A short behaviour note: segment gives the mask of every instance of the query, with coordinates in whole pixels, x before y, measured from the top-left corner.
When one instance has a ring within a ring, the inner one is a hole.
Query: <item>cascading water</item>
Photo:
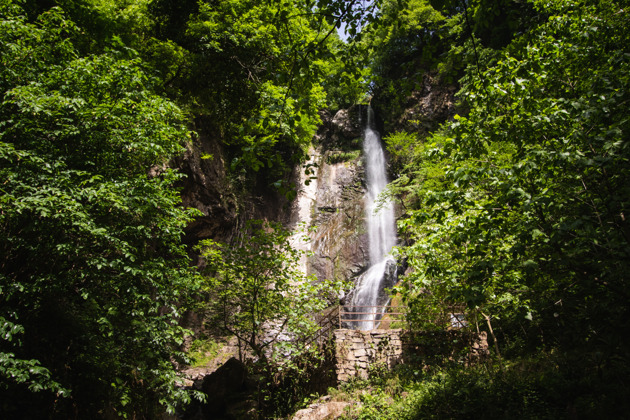
[[[378,201],[378,197],[388,184],[385,156],[382,148],[379,134],[372,128],[373,122],[373,110],[369,107],[363,147],[366,164],[367,186],[367,194],[365,198],[366,218],[366,225],[368,233],[370,268],[358,279],[357,288],[352,299],[353,312],[377,312],[374,307],[386,305],[390,299],[383,295],[384,281],[395,275],[395,261],[389,254],[397,241],[394,210],[392,204],[388,201],[382,202]],[[363,314],[358,317],[361,321],[353,322],[355,328],[363,330],[373,329],[380,318],[380,314]]]

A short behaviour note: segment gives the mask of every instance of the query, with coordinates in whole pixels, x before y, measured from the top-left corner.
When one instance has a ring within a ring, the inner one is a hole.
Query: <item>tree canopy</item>
[[[169,408],[178,400],[174,367],[170,361],[185,332],[177,323],[183,296],[196,287],[196,276],[188,266],[188,258],[181,242],[182,230],[194,214],[180,207],[179,193],[173,186],[180,176],[164,166],[168,158],[181,151],[189,136],[179,107],[155,93],[151,82],[135,53],[122,47],[102,54],[83,55],[77,47],[82,32],[59,8],[51,8],[31,23],[17,6],[3,1],[0,40],[2,54],[0,123],[2,127],[0,171],[3,181],[0,209],[1,242],[0,277],[2,331],[0,381],[3,391],[2,412],[29,417],[45,411],[52,415],[76,411],[80,417],[111,411],[123,413],[139,409],[149,415],[158,398]]]
[[[577,371],[599,384],[585,391],[594,401],[604,394],[617,395],[616,387],[627,390],[621,379],[627,375],[627,361],[629,242],[627,219],[629,162],[628,147],[628,27],[627,1],[588,2],[532,1],[525,7],[539,17],[527,20],[529,27],[499,40],[476,19],[487,14],[502,16],[497,7],[510,12],[526,6],[520,2],[470,2],[466,17],[456,8],[443,19],[470,19],[461,30],[473,30],[461,42],[469,48],[467,64],[459,85],[459,114],[426,138],[420,138],[410,129],[389,136],[389,149],[401,174],[389,192],[400,195],[406,210],[398,225],[408,244],[402,250],[412,269],[399,288],[412,309],[410,321],[422,328],[430,328],[431,312],[437,307],[465,305],[471,322],[492,322],[501,329],[496,338],[511,355],[553,351],[564,375]],[[605,380],[590,375],[595,368]]]
[[[182,242],[184,229],[198,213],[180,205],[181,174],[171,166],[200,137],[216,140],[226,174],[226,193],[244,195],[273,190],[292,198],[289,176],[294,167],[304,162],[324,109],[349,106],[370,95],[385,122],[387,145],[396,179],[388,192],[402,202],[399,230],[405,244],[400,249],[410,268],[398,289],[410,308],[409,325],[434,329],[430,316],[435,307],[464,306],[471,324],[496,326],[495,344],[510,356],[547,353],[568,383],[580,375],[587,404],[602,396],[627,394],[629,309],[628,134],[630,4],[623,0],[469,0],[355,0],[207,1],[185,0],[0,0],[0,414],[12,417],[90,418],[114,416],[151,418],[192,398],[177,385],[176,363],[185,363],[181,317],[192,299],[213,294],[214,314],[224,316],[225,329],[247,341],[260,358],[271,343],[259,330],[265,322],[285,322],[296,335],[313,327],[302,315],[321,308],[317,290],[293,271],[294,251],[286,245],[286,232],[275,225],[250,225],[232,245],[208,241],[205,255],[215,275],[202,280]],[[400,120],[413,94],[438,85],[458,89],[456,115],[422,130]],[[345,23],[350,41],[341,41],[336,32]],[[427,74],[436,84],[424,89]]]
[[[178,188],[182,177],[170,164],[199,136],[188,131],[201,120],[224,150],[230,188],[250,191],[261,187],[290,192],[286,179],[293,167],[305,159],[310,140],[320,122],[319,111],[328,104],[353,100],[360,92],[358,79],[345,74],[345,89],[330,76],[345,73],[336,27],[347,12],[338,3],[289,0],[269,4],[251,1],[200,2],[80,0],[26,1],[0,1],[0,170],[2,182],[0,201],[0,363],[1,413],[15,417],[36,417],[45,411],[51,417],[156,416],[160,404],[169,410],[191,398],[177,383],[175,365],[186,360],[178,350],[187,331],[179,325],[182,314],[203,286],[182,242],[183,229],[198,213],[183,208]]]

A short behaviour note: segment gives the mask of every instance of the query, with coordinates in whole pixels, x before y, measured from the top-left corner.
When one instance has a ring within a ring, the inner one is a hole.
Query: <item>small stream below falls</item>
[[[389,298],[384,291],[384,287],[390,287],[395,283],[396,269],[396,262],[390,254],[397,241],[394,207],[391,202],[379,200],[379,196],[386,187],[388,183],[386,160],[380,136],[374,128],[374,118],[373,111],[370,106],[367,111],[368,116],[363,141],[363,150],[365,158],[365,164],[367,191],[365,199],[366,219],[366,227],[368,234],[369,258],[369,269],[359,277],[350,305],[352,312],[370,312],[366,314],[360,314],[356,316],[359,321],[352,321],[354,329],[368,330],[376,328],[384,308],[389,302]]]

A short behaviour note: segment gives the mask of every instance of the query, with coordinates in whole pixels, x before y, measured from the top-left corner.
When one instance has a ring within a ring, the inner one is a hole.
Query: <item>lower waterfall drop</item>
[[[380,135],[373,129],[373,108],[368,107],[367,125],[364,134],[363,150],[366,164],[367,192],[365,200],[366,216],[366,225],[368,233],[370,266],[367,271],[359,277],[356,289],[351,301],[352,312],[377,312],[375,313],[361,314],[356,318],[360,320],[352,322],[355,329],[366,330],[374,329],[377,325],[384,308],[389,302],[389,297],[382,291],[387,287],[392,287],[396,280],[396,262],[390,253],[397,241],[394,209],[392,203],[388,201],[382,202],[378,201],[378,197],[388,184],[385,155],[381,143]]]

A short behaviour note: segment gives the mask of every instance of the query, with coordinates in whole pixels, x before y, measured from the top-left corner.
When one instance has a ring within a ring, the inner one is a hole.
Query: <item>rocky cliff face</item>
[[[293,245],[306,251],[312,251],[312,256],[302,261],[304,271],[321,279],[334,279],[354,282],[367,268],[369,258],[368,241],[365,225],[364,197],[365,193],[365,174],[361,149],[365,117],[366,107],[356,106],[347,110],[341,110],[333,115],[327,111],[322,114],[323,123],[315,139],[308,166],[315,173],[305,174],[304,167],[296,169],[292,175],[297,185],[298,197],[292,204],[276,192],[260,189],[247,192],[234,190],[227,173],[225,154],[219,141],[208,126],[201,121],[196,122],[197,137],[189,147],[184,156],[174,163],[187,175],[182,184],[182,200],[184,206],[199,209],[202,214],[186,228],[186,241],[192,245],[205,238],[229,241],[238,231],[240,226],[248,219],[257,218],[279,221],[291,229],[296,229],[302,223],[312,230],[308,234],[309,243],[303,242],[304,234],[295,234]],[[191,320],[192,324],[197,324],[199,320]]]
[[[188,243],[205,238],[228,239],[246,218],[266,218],[283,222],[291,227],[296,221],[295,208],[276,192],[258,188],[248,192],[234,191],[227,177],[225,154],[212,126],[201,118],[194,122],[197,137],[185,155],[174,163],[187,177],[182,184],[182,199],[185,206],[199,209],[204,214],[187,227]],[[340,110],[334,114],[327,111],[321,112],[323,124],[315,140],[316,150],[312,151],[319,166],[319,176],[315,209],[313,215],[316,225],[321,227],[321,234],[316,237],[319,243],[330,250],[321,254],[330,257],[336,246],[331,241],[324,240],[326,228],[334,226],[359,232],[361,227],[357,220],[361,218],[359,208],[364,186],[361,156],[361,143],[366,115],[366,107],[356,105],[347,110]],[[420,88],[412,92],[401,110],[390,116],[383,110],[387,122],[384,127],[387,132],[399,130],[416,131],[423,137],[455,113],[455,86],[442,84],[434,74],[426,73]],[[360,243],[353,250],[354,254],[362,252]],[[293,175],[296,180],[299,175],[297,170]],[[384,126],[377,121],[380,131]],[[299,190],[305,185],[298,185]],[[377,102],[375,108],[380,109]]]
[[[242,187],[236,188],[234,182],[229,179],[225,154],[219,138],[210,125],[201,120],[197,120],[195,129],[196,137],[183,156],[175,161],[174,165],[187,176],[182,183],[182,202],[185,207],[197,208],[203,215],[196,218],[186,229],[186,242],[194,244],[200,240],[210,238],[223,241],[229,241],[249,219],[264,219],[288,223],[292,208],[285,196],[265,185],[252,187],[247,190]]]
[[[290,203],[276,192],[260,189],[248,192],[235,192],[227,176],[224,153],[211,128],[202,121],[196,121],[198,137],[185,155],[176,164],[187,176],[182,186],[183,205],[199,209],[203,214],[187,227],[187,242],[192,243],[207,238],[229,240],[248,218],[262,218],[282,222],[290,228],[296,228],[301,221],[314,230],[310,235],[311,243],[302,249],[314,252],[311,258],[303,262],[308,273],[314,274],[320,279],[356,280],[367,268],[369,258],[365,220],[364,198],[365,192],[365,171],[361,149],[364,126],[366,119],[366,107],[357,105],[333,114],[327,111],[322,112],[322,125],[315,139],[310,162],[315,173],[309,175],[297,168],[293,175],[298,189],[298,199]],[[388,130],[404,129],[418,132],[423,137],[440,123],[451,117],[455,111],[454,98],[455,86],[442,86],[433,75],[425,74],[421,88],[409,97],[404,111],[396,116],[389,116]],[[301,247],[301,238],[296,238],[295,245]]]
[[[237,214],[237,202],[227,181],[223,150],[218,141],[210,135],[209,131],[201,122],[197,122],[196,132],[198,135],[194,142],[189,146],[184,156],[174,163],[187,176],[182,183],[182,200],[184,206],[199,209],[203,215],[197,218],[187,228],[187,242],[195,242],[199,239],[228,237],[236,222]]]
[[[422,81],[399,106],[381,106],[379,97],[373,98],[373,105],[386,121],[384,134],[401,130],[418,133],[421,139],[426,137],[430,133],[435,130],[443,123],[451,118],[457,112],[463,112],[457,109],[455,94],[458,88],[454,83],[447,84],[441,81],[435,72],[426,72],[422,78]]]
[[[324,115],[324,123],[316,140],[317,146],[318,166],[316,196],[313,204],[311,225],[315,230],[311,234],[313,255],[309,260],[308,271],[320,279],[353,280],[367,268],[369,256],[364,216],[365,175],[361,151],[361,140],[363,132],[361,113],[363,108],[356,106],[347,110],[340,110],[334,116]]]
[[[327,152],[322,155],[322,162],[314,212],[315,216],[313,222],[316,230],[312,236],[312,250],[314,254],[310,261],[311,272],[322,278],[350,280],[361,272],[365,270],[369,253],[367,246],[367,236],[364,225],[364,209],[363,202],[364,188],[362,184],[363,174],[362,164],[359,157],[339,163],[327,163],[326,159],[331,155]]]
[[[311,236],[312,240],[311,250],[313,254],[309,261],[308,272],[323,278],[351,281],[356,285],[369,265],[368,239],[365,227],[365,171],[361,149],[367,107],[355,106],[347,110],[340,110],[335,115],[327,114],[323,116],[324,123],[316,139],[318,144],[317,157],[318,168],[316,196],[313,200],[311,225],[317,229]],[[388,123],[383,127],[390,131],[404,130],[418,133],[422,139],[456,112],[454,95],[456,91],[456,86],[441,83],[435,75],[428,73],[423,78],[422,86],[411,94],[400,113],[387,117]],[[388,270],[390,280],[384,287],[392,287],[399,267],[393,264]],[[383,126],[377,120],[377,126]]]

